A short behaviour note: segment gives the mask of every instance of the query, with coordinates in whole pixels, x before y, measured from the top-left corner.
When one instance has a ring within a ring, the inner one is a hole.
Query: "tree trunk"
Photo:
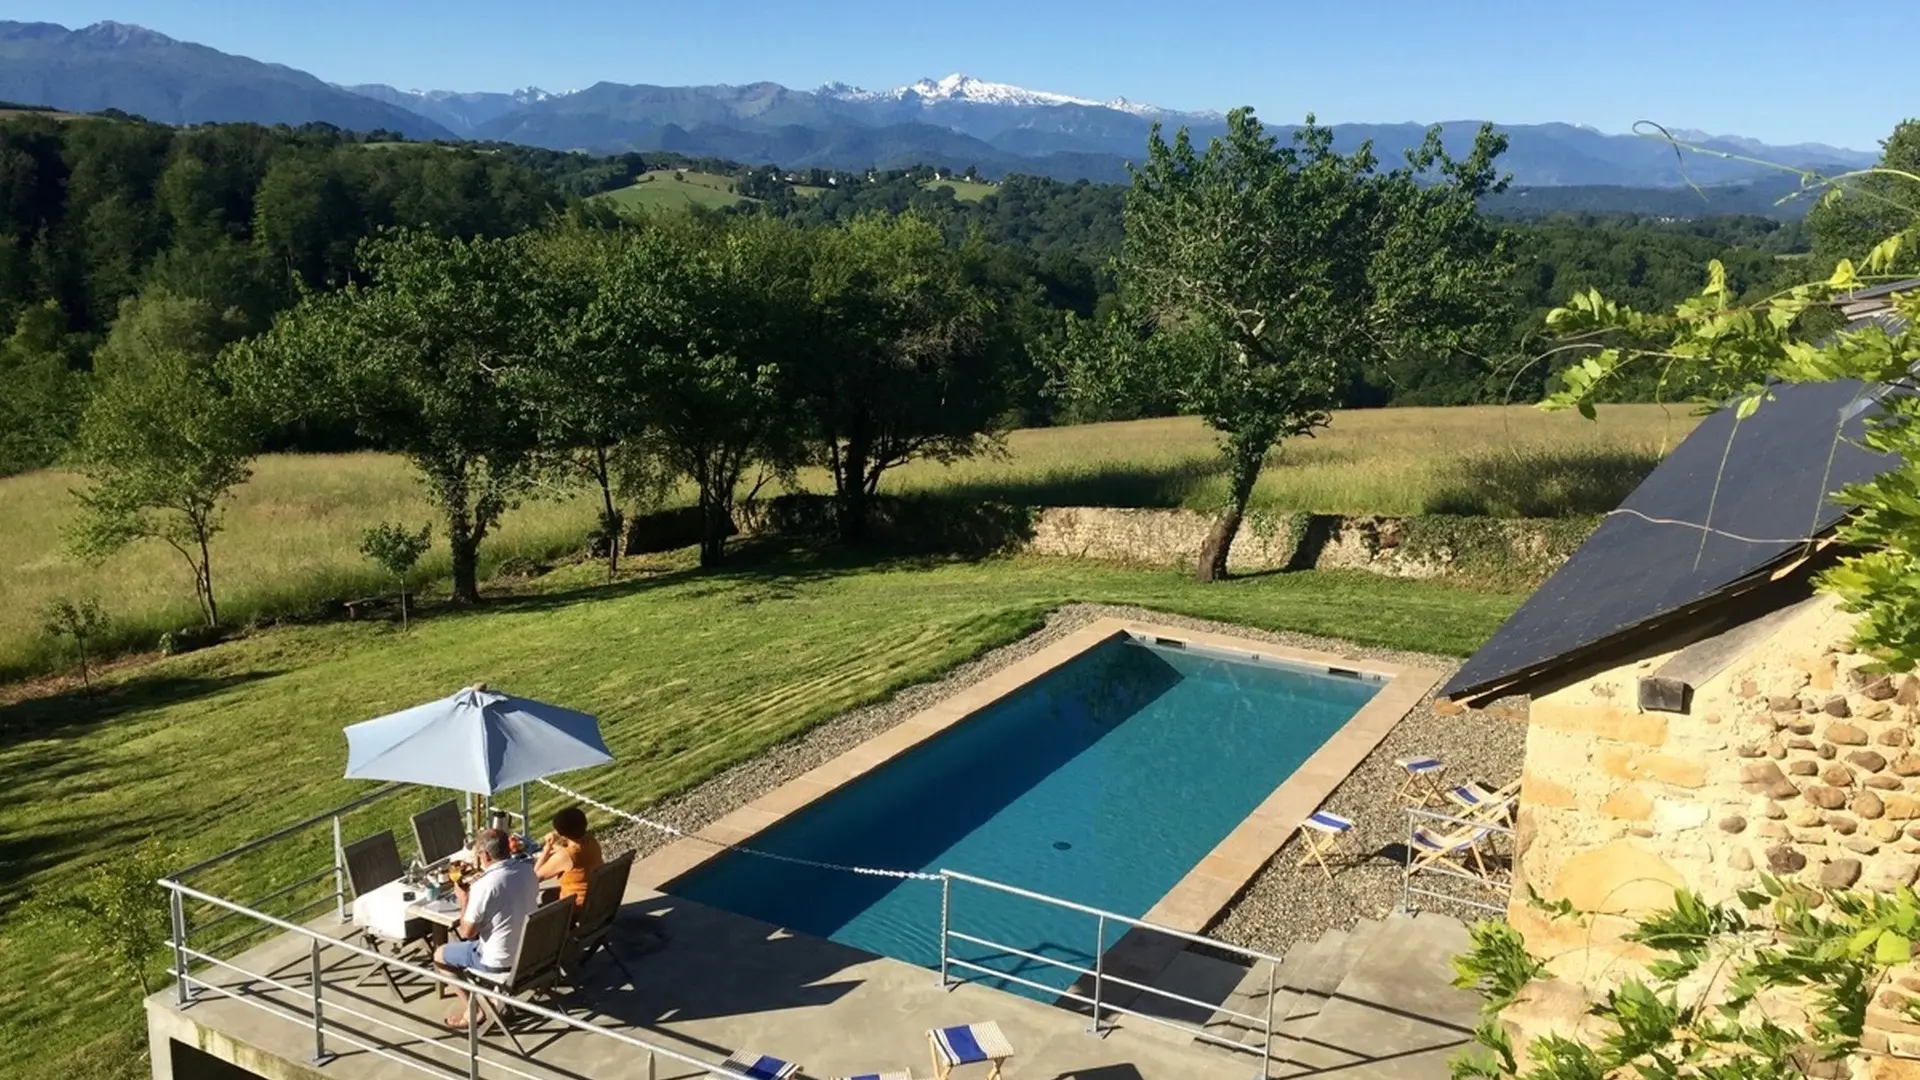
[[[477,554],[479,539],[474,530],[468,509],[463,505],[449,513],[448,536],[452,575],[452,601],[458,604],[477,604],[480,599],[477,581]]]
[[[207,530],[203,527],[196,529],[200,555],[199,563],[196,569],[196,584],[202,596],[203,610],[209,630],[218,627],[218,614],[211,581],[210,554]]]
[[[399,603],[403,632],[408,628],[409,621],[408,606],[408,584],[407,579],[403,574],[399,579]]]
[[[1228,575],[1227,568],[1231,545],[1243,521],[1246,508],[1272,440],[1255,437],[1244,438],[1236,436],[1230,440],[1230,481],[1229,502],[1215,523],[1201,552],[1196,575],[1199,582],[1223,581]]]
[[[839,537],[842,542],[852,544],[861,542],[866,538],[870,503],[866,481],[867,463],[870,449],[862,441],[850,441],[839,458],[839,467],[836,473],[837,519]]]
[[[607,564],[608,582],[613,582],[617,576],[619,560],[624,542],[623,529],[623,516],[615,505],[612,493],[612,484],[606,446],[595,446],[593,471],[603,496],[602,529],[607,545]]]

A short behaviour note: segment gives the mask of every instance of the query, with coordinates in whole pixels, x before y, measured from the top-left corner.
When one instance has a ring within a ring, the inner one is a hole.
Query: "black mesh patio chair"
[[[438,863],[466,847],[466,837],[457,801],[449,800],[412,816],[411,821],[421,861],[429,866]]]
[[[502,974],[463,968],[462,975],[467,981],[514,996],[542,993],[551,998],[556,995],[574,914],[572,905],[555,903],[539,907],[527,920],[511,968]],[[485,996],[475,995],[484,1020],[479,1034],[483,1038],[496,1028],[510,1040],[518,1053],[525,1057],[525,1048],[506,1021],[512,1008]]]
[[[634,853],[629,851],[614,859],[603,863],[589,874],[585,903],[578,907],[566,963],[566,975],[569,983],[578,985],[580,971],[593,956],[603,953],[613,961],[629,984],[635,983],[634,977],[612,948],[612,936],[634,862]]]
[[[343,853],[347,877],[356,898],[404,877],[404,870],[392,831],[384,831],[346,845]],[[410,919],[405,922],[403,937],[396,938],[366,926],[358,927],[364,944],[373,951],[400,959],[416,945],[425,946],[431,927],[425,920]],[[357,987],[377,973],[384,977],[396,996],[400,996],[400,988],[392,967],[384,962],[380,962],[353,984]]]

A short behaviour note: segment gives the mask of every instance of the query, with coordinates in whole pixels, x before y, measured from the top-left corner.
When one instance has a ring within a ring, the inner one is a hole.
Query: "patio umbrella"
[[[582,712],[505,694],[480,685],[466,688],[450,696],[345,728],[349,748],[346,778],[407,782],[449,788],[483,796],[559,773],[610,762],[612,757],[600,735],[597,718]]]

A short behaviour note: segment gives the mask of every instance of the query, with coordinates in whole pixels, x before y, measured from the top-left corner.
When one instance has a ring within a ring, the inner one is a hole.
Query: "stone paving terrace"
[[[571,1016],[715,1064],[743,1046],[798,1062],[804,1077],[821,1078],[893,1068],[928,1076],[927,1028],[990,1019],[1000,1024],[1018,1053],[1006,1066],[1006,1080],[1143,1080],[1258,1075],[1259,1057],[1195,1042],[1188,1034],[1123,1018],[1103,1039],[1086,1034],[1083,1015],[974,984],[943,991],[930,971],[634,887],[621,916],[633,932],[620,952],[636,981],[629,985],[610,961],[594,960],[583,989],[557,1003]],[[379,979],[353,986],[369,970],[366,960],[343,949],[322,950],[323,1000],[330,1005],[330,1062],[315,1066],[308,1006],[310,939],[289,932],[232,960],[253,976],[210,967],[196,976],[251,1000],[202,989],[196,1002],[181,1010],[170,987],[147,1002],[156,1077],[183,1080],[352,1077],[370,1080],[466,1075],[466,1036],[436,1024],[453,1006],[425,980],[402,981],[402,1001]],[[1331,1073],[1360,1080],[1442,1080],[1447,1057],[1465,1043],[1474,1018],[1475,999],[1447,986],[1447,958],[1465,944],[1464,928],[1448,920],[1424,917],[1366,924],[1299,949],[1274,1000],[1278,1027],[1271,1076],[1286,1077]],[[532,1059],[518,1057],[498,1033],[483,1042],[481,1076],[541,1080],[672,1080],[703,1075],[705,1070],[662,1058],[651,1075],[645,1053],[623,1042],[523,1015],[515,1026]],[[1264,1008],[1266,975],[1183,952],[1155,985],[1250,1012]],[[665,946],[642,953],[633,946],[645,927],[665,933]],[[342,939],[348,930],[329,915],[311,926]],[[343,1013],[348,1008],[399,1026],[403,1034]]]

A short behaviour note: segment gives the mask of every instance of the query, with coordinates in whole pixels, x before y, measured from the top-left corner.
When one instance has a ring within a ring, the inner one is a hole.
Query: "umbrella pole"
[[[523,782],[520,786],[520,802],[521,820],[520,831],[523,836],[531,838],[531,823],[529,815],[529,786]]]

